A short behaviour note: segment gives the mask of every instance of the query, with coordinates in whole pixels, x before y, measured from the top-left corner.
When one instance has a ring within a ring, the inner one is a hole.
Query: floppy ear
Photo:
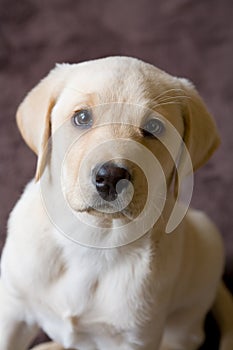
[[[46,162],[46,148],[50,135],[50,115],[53,107],[54,107],[66,75],[66,69],[63,65],[59,65],[54,69],[37,85],[31,90],[20,105],[16,113],[17,124],[22,136],[27,144],[38,156],[37,166],[35,178],[37,182],[42,175]]]
[[[209,113],[203,101],[194,87],[188,80],[184,79],[179,79],[181,83],[183,89],[187,98],[183,102],[183,114],[185,127],[184,136],[184,141],[189,152],[192,162],[194,171],[204,164],[208,160],[219,145],[220,143],[220,139],[213,119]]]
[[[183,139],[184,143],[182,147],[180,156],[176,170],[175,177],[174,189],[176,201],[173,208],[168,222],[166,228],[166,232],[169,233],[173,231],[179,224],[181,222],[187,211],[191,200],[193,187],[193,172],[201,166],[207,161],[218,146],[220,142],[220,140],[214,121],[205,106],[201,98],[191,83],[185,79],[179,79],[185,97],[182,96],[181,104],[183,109],[184,131]],[[185,190],[185,205],[181,206],[178,204],[181,197],[182,199],[182,185],[184,180],[188,181],[188,186]]]

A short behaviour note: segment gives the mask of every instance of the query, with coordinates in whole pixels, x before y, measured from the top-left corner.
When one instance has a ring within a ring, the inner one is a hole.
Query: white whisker
[[[181,104],[181,101],[174,101],[172,102],[164,102],[163,104],[163,102],[156,105],[156,107],[159,107],[165,105],[174,104],[172,105],[177,104]]]
[[[179,88],[171,88],[173,89],[169,89],[156,96],[155,99],[157,99],[168,93],[173,92],[180,92],[184,93],[184,90]]]
[[[169,96],[165,97],[162,99],[157,100],[156,102],[159,102],[157,103],[168,101],[177,99],[177,102],[181,102],[178,100],[183,99],[191,99],[191,97],[186,95],[178,95],[176,96]]]

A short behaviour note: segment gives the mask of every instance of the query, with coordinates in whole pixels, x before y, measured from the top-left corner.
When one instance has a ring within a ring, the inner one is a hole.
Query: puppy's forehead
[[[156,98],[156,94],[160,93],[175,85],[175,79],[171,76],[151,65],[136,59],[125,57],[112,57],[108,58],[92,61],[70,66],[71,70],[70,78],[67,80],[65,92],[68,93],[72,91],[77,93],[77,97],[85,94],[90,97],[96,95],[96,103],[120,102],[139,103],[143,104],[152,98]]]
[[[74,111],[83,108],[88,107],[93,108],[102,105],[114,103],[122,103],[135,106],[146,107],[137,110],[137,116],[145,114],[147,108],[152,109],[158,104],[157,98],[174,88],[178,87],[178,79],[173,77],[153,66],[136,59],[125,57],[110,57],[108,58],[85,62],[80,64],[62,65],[57,68],[62,69],[67,69],[67,76],[63,87],[53,113],[57,123],[60,123],[71,116]]]

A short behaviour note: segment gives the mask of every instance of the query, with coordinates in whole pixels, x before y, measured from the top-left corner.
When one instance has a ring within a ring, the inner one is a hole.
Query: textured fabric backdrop
[[[233,199],[233,121],[232,117],[233,103],[233,0],[125,0],[23,0],[19,1],[9,0],[0,0],[0,199],[0,223],[1,227],[0,245],[1,249],[5,238],[7,217],[27,181],[32,177],[35,169],[35,157],[22,141],[15,123],[15,113],[17,106],[29,89],[54,66],[55,62],[76,62],[109,55],[122,55],[135,56],[156,65],[174,75],[187,77],[193,81],[214,116],[222,138],[222,145],[212,159],[196,175],[193,205],[204,210],[210,215],[221,230],[226,249],[227,262],[225,279],[233,291],[233,245],[232,241],[233,223],[232,203]],[[210,344],[208,349],[215,350]]]

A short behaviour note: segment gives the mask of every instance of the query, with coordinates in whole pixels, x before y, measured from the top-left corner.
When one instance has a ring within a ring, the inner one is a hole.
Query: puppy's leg
[[[53,342],[47,342],[42,344],[41,344],[32,348],[31,350],[65,350],[61,346]]]
[[[0,279],[0,335],[0,350],[26,350],[37,333],[39,328],[36,325],[27,323],[24,316],[25,312],[25,306],[20,299],[18,299],[10,295],[3,284]]]
[[[196,305],[188,309],[180,310],[172,314],[168,319],[165,329],[161,345],[159,350],[197,350],[204,340],[204,324],[205,316],[206,312],[199,306]]]

